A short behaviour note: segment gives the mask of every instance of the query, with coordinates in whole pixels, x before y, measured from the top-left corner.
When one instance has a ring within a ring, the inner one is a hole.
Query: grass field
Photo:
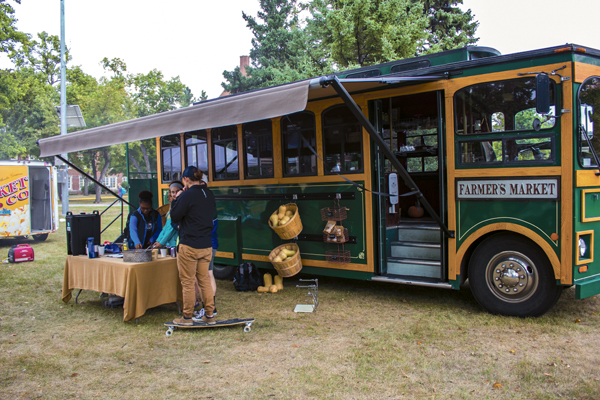
[[[250,333],[244,333],[241,327],[203,330],[179,330],[167,338],[162,324],[178,315],[176,305],[165,305],[149,310],[138,322],[122,322],[122,309],[104,309],[97,292],[83,291],[78,304],[61,302],[61,291],[66,250],[64,225],[43,244],[27,240],[35,249],[36,262],[0,265],[0,399],[155,399],[197,398],[222,399],[551,399],[600,399],[600,296],[581,301],[574,299],[574,289],[566,289],[557,305],[542,318],[520,319],[489,315],[482,310],[467,290],[453,291],[319,277],[319,310],[313,314],[295,314],[294,305],[307,302],[306,289],[296,289],[297,277],[284,280],[285,290],[276,294],[236,293],[231,282],[218,281],[217,303],[220,318],[256,317]],[[21,242],[6,239],[0,242],[0,251],[6,254],[11,245]],[[72,212],[93,210],[74,206]],[[114,230],[102,240],[117,237]]]

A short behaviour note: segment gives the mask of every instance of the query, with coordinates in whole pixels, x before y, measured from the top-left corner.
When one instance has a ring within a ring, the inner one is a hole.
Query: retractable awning
[[[216,99],[207,101],[193,106],[121,122],[38,140],[40,151],[40,157],[45,157],[153,138],[169,135],[272,118],[305,110],[308,101],[338,95],[331,87],[322,87],[320,83],[323,78],[316,78]],[[427,81],[445,79],[445,76],[420,76],[418,77],[390,77],[359,79],[343,79],[339,81],[351,92],[368,90],[383,84],[395,84],[404,82]]]

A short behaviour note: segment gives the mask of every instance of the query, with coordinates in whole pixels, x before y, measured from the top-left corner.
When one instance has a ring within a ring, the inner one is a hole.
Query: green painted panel
[[[234,259],[226,258],[216,257],[215,262],[219,264],[232,265],[238,265],[242,263],[241,236],[241,221],[239,217],[230,217],[225,216],[219,217],[217,233],[219,245],[218,250],[222,252],[229,252],[234,254]]]
[[[555,251],[560,259],[560,251],[559,242],[554,242],[549,238],[552,233],[560,233],[560,203],[555,201],[484,201],[467,200],[469,201],[457,201],[457,249],[475,231],[488,225],[496,223],[510,223],[523,226],[533,231],[545,240]]]
[[[576,299],[582,299],[596,295],[600,294],[600,276],[597,275],[593,277],[579,281],[576,281]]]
[[[325,251],[342,249],[351,251],[351,263],[366,264],[365,195],[353,185],[346,183],[311,183],[309,184],[270,185],[241,188],[237,195],[265,194],[314,193],[355,193],[355,200],[340,200],[340,206],[349,208],[347,220],[342,221],[342,225],[349,230],[349,235],[357,237],[357,243],[340,245],[309,241],[299,241],[298,243],[303,259],[325,261]],[[278,207],[287,202],[278,200],[217,200],[217,207],[219,221],[224,217],[240,217],[242,226],[242,235],[243,253],[266,256],[276,247],[290,241],[281,239],[268,225],[268,220],[270,216]],[[321,219],[321,208],[336,206],[333,200],[299,200],[297,204],[303,226],[302,234],[308,234],[321,235],[326,222]],[[233,195],[233,188],[225,187],[216,187],[211,189],[215,195]]]

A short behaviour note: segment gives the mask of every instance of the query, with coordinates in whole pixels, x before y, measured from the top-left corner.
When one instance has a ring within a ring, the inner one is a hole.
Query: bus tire
[[[557,285],[551,264],[541,249],[528,239],[514,235],[502,233],[491,236],[484,240],[475,250],[470,260],[468,273],[471,290],[475,298],[484,309],[493,314],[522,317],[534,317],[541,316],[554,306],[562,292],[562,287]]]
[[[234,276],[235,276],[236,268],[235,266],[224,265],[220,264],[214,264],[213,269],[213,274],[215,278],[215,279],[224,280],[233,280]]]
[[[45,241],[47,239],[48,235],[48,233],[43,234],[33,235],[33,239],[36,241]]]

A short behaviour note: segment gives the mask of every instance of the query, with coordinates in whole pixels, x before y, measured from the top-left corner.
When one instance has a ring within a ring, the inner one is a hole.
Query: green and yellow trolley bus
[[[43,156],[156,137],[158,170],[152,180],[129,178],[132,192],[141,187],[152,188],[163,205],[169,182],[177,178],[186,165],[195,165],[204,171],[217,198],[219,229],[218,276],[227,277],[240,262],[253,262],[261,268],[272,268],[268,257],[271,250],[285,242],[268,225],[269,216],[282,204],[296,203],[304,229],[292,240],[300,247],[303,273],[453,289],[459,289],[467,279],[477,301],[489,312],[515,316],[540,316],[555,304],[564,288],[575,285],[578,299],[600,294],[600,259],[595,259],[596,228],[600,227],[600,51],[577,45],[565,45],[503,56],[492,48],[470,47],[373,66],[308,80],[202,102],[187,108],[39,141]],[[337,241],[322,232],[327,220],[334,220],[345,232]]]

